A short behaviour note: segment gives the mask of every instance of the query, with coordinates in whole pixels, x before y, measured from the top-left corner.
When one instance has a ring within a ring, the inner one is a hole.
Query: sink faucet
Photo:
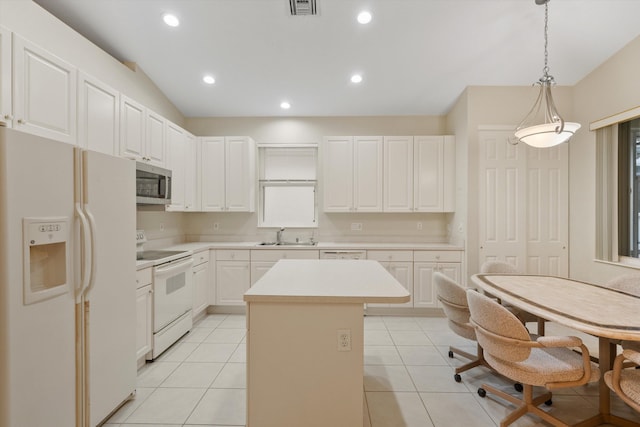
[[[276,242],[277,244],[281,244],[282,242],[282,233],[284,232],[285,228],[281,227],[280,230],[277,231]]]

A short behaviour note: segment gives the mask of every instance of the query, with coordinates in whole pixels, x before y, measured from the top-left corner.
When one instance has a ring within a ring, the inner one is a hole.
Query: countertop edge
[[[313,295],[249,295],[245,294],[243,298],[245,302],[252,303],[274,303],[278,302],[293,303],[299,303],[320,304],[324,303],[341,304],[387,303],[394,304],[401,304],[410,301],[410,295],[399,297],[353,296],[335,296]]]

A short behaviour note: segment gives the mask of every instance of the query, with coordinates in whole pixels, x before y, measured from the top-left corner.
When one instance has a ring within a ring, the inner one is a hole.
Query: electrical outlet
[[[417,222],[417,230],[422,230],[422,222]]]
[[[213,223],[213,230],[219,230],[219,223]]]
[[[338,329],[337,332],[337,351],[351,351],[351,329]]]
[[[351,223],[351,231],[362,231],[362,223]]]

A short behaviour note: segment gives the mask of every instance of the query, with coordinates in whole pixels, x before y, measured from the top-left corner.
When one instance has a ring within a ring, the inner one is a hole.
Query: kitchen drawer
[[[371,250],[367,250],[367,259],[379,261],[385,261],[408,262],[412,262],[414,257],[413,256],[413,251],[393,251]]]
[[[194,267],[201,264],[205,263],[209,261],[209,252],[208,250],[204,250],[193,254],[194,263],[193,265]]]
[[[277,261],[283,259],[319,259],[319,250],[292,249],[267,249],[263,250],[251,250],[251,261]]]
[[[136,289],[138,289],[144,286],[149,285],[152,283],[152,268],[147,268],[136,271]]]
[[[462,251],[414,251],[414,262],[462,262]]]
[[[217,261],[250,261],[250,250],[217,250],[216,257]]]

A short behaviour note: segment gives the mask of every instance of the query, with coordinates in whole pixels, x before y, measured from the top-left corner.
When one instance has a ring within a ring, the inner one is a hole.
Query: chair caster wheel
[[[543,403],[547,406],[551,406],[553,402],[552,403],[552,399],[550,399],[546,401]]]
[[[486,390],[482,389],[484,388],[479,388],[477,392],[480,397],[484,398],[486,395]]]
[[[461,376],[459,374],[455,374],[454,376],[454,380],[459,383],[460,381],[461,383]]]
[[[454,355],[453,351],[449,351],[448,353],[448,357],[451,358],[455,357],[454,356]]]
[[[514,389],[518,392],[522,392],[523,390],[523,385],[519,383],[515,383],[514,385]]]

